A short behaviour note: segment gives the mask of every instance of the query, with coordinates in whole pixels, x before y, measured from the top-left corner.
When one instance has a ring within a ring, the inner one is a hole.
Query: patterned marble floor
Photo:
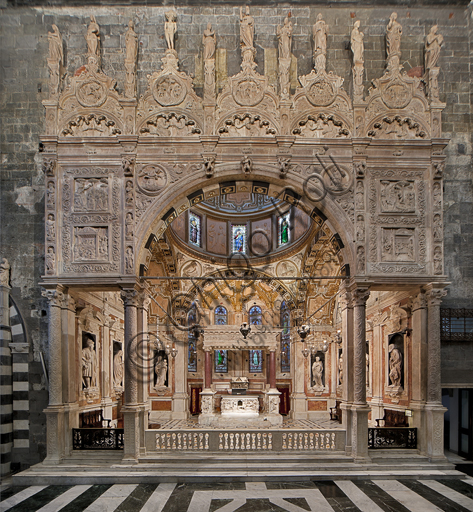
[[[268,512],[429,512],[437,511],[452,512],[473,511],[473,478],[469,477],[464,480],[442,478],[425,480],[410,479],[342,480],[331,481],[281,482],[190,483],[180,484],[173,483],[126,485],[37,486],[9,488],[2,492],[0,507],[1,512],[77,512],[81,511],[94,512]]]
[[[284,419],[283,423],[281,427],[258,425],[258,429],[295,429],[302,430],[313,429],[317,430],[322,429],[339,429],[343,430],[342,426],[339,422],[328,419],[322,420],[315,422],[311,420],[298,420]],[[215,429],[222,430],[225,428],[221,426],[205,426],[199,425],[197,419],[190,419],[186,420],[170,420],[159,422],[161,429],[172,430],[180,430],[197,429],[201,430],[208,429]],[[253,429],[254,431],[255,426],[244,422],[240,425],[236,424],[232,425],[232,430],[237,429]]]

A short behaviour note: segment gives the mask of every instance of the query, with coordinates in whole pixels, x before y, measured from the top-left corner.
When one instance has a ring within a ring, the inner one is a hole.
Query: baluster
[[[230,435],[230,450],[233,450],[234,448],[234,435],[232,432]]]
[[[246,435],[246,449],[249,450],[251,449],[250,439],[250,435],[248,432]]]
[[[257,435],[257,450],[260,450],[261,448],[261,435],[259,432]]]
[[[195,433],[193,435],[193,448],[194,450],[198,450],[198,441],[197,439],[198,435],[199,434]]]
[[[172,435],[172,449],[175,450],[176,448],[176,435],[174,432]]]
[[[179,433],[178,432],[177,437],[178,444],[177,446],[178,450],[181,450],[182,449],[181,442],[181,434]]]
[[[161,449],[160,446],[160,438],[159,434],[156,434],[156,450],[160,450]]]
[[[208,450],[209,448],[209,435],[207,432],[205,435],[205,450]]]
[[[187,435],[189,434],[185,433],[183,435],[183,450],[187,450]]]
[[[254,433],[252,433],[252,450],[255,450],[256,448],[256,444],[255,442],[256,438],[256,434]]]
[[[304,433],[304,450],[308,450],[308,434],[306,433]]]
[[[287,449],[286,438],[287,440],[287,434],[285,433],[283,433],[282,438],[282,449],[285,450]]]
[[[268,450],[272,450],[272,433],[269,433],[268,436],[269,440],[268,438]]]
[[[203,433],[199,433],[199,449],[202,450],[203,450]]]
[[[167,445],[167,449],[170,450],[171,448],[171,434],[169,433],[166,434]]]
[[[228,433],[225,433],[224,437],[225,441],[225,450],[228,450],[229,449],[228,442]]]
[[[222,450],[223,448],[223,434],[221,433],[219,433],[219,450]]]
[[[292,450],[292,433],[289,433],[288,436],[288,449],[291,450]]]
[[[319,448],[319,433],[316,433],[315,436],[315,449],[318,450]]]
[[[331,444],[331,449],[334,450],[335,450],[335,433],[332,433],[331,436],[332,441]]]
[[[263,450],[266,450],[267,449],[266,444],[267,439],[266,438],[267,434],[265,432],[263,435]]]
[[[309,436],[310,449],[313,450],[314,448],[314,434],[312,433],[310,433]]]

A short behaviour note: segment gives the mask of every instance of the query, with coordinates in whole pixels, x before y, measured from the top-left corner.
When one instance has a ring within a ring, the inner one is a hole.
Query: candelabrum
[[[308,357],[310,355],[319,352],[327,353],[329,344],[332,343],[340,344],[342,340],[341,336],[341,332],[339,329],[333,338],[329,337],[324,338],[321,340],[315,340],[315,334],[306,346],[302,349],[302,353],[304,357]],[[309,330],[310,333],[310,327]]]

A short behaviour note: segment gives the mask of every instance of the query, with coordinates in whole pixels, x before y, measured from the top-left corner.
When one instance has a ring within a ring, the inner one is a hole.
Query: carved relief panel
[[[392,273],[426,273],[425,191],[424,171],[413,171],[375,170],[370,173],[369,200],[370,225],[369,230],[369,264],[371,272]]]
[[[116,176],[118,171],[107,168],[91,168],[65,168],[62,182],[62,210],[63,218],[61,234],[62,260],[62,272],[66,273],[87,272],[120,272],[121,223],[120,218],[120,184]]]

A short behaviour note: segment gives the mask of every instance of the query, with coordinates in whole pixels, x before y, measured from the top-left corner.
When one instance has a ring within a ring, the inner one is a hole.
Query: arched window
[[[249,310],[249,324],[252,325],[262,325],[262,311],[260,307],[255,305]]]
[[[215,309],[214,315],[214,319],[215,325],[227,325],[228,323],[228,313],[226,308],[222,306],[217,306]]]
[[[278,247],[288,244],[290,241],[290,213],[288,213],[279,217],[278,226]]]
[[[281,372],[290,372],[290,329],[291,325],[290,310],[285,301],[283,301],[281,305],[280,312],[280,324],[282,329],[281,338]]]
[[[201,217],[191,212],[189,214],[189,242],[194,245],[200,247],[201,245]]]
[[[188,330],[188,372],[197,372],[197,341],[194,334],[194,330]],[[187,315],[187,326],[193,326],[196,322],[196,309],[194,304],[189,311]]]

